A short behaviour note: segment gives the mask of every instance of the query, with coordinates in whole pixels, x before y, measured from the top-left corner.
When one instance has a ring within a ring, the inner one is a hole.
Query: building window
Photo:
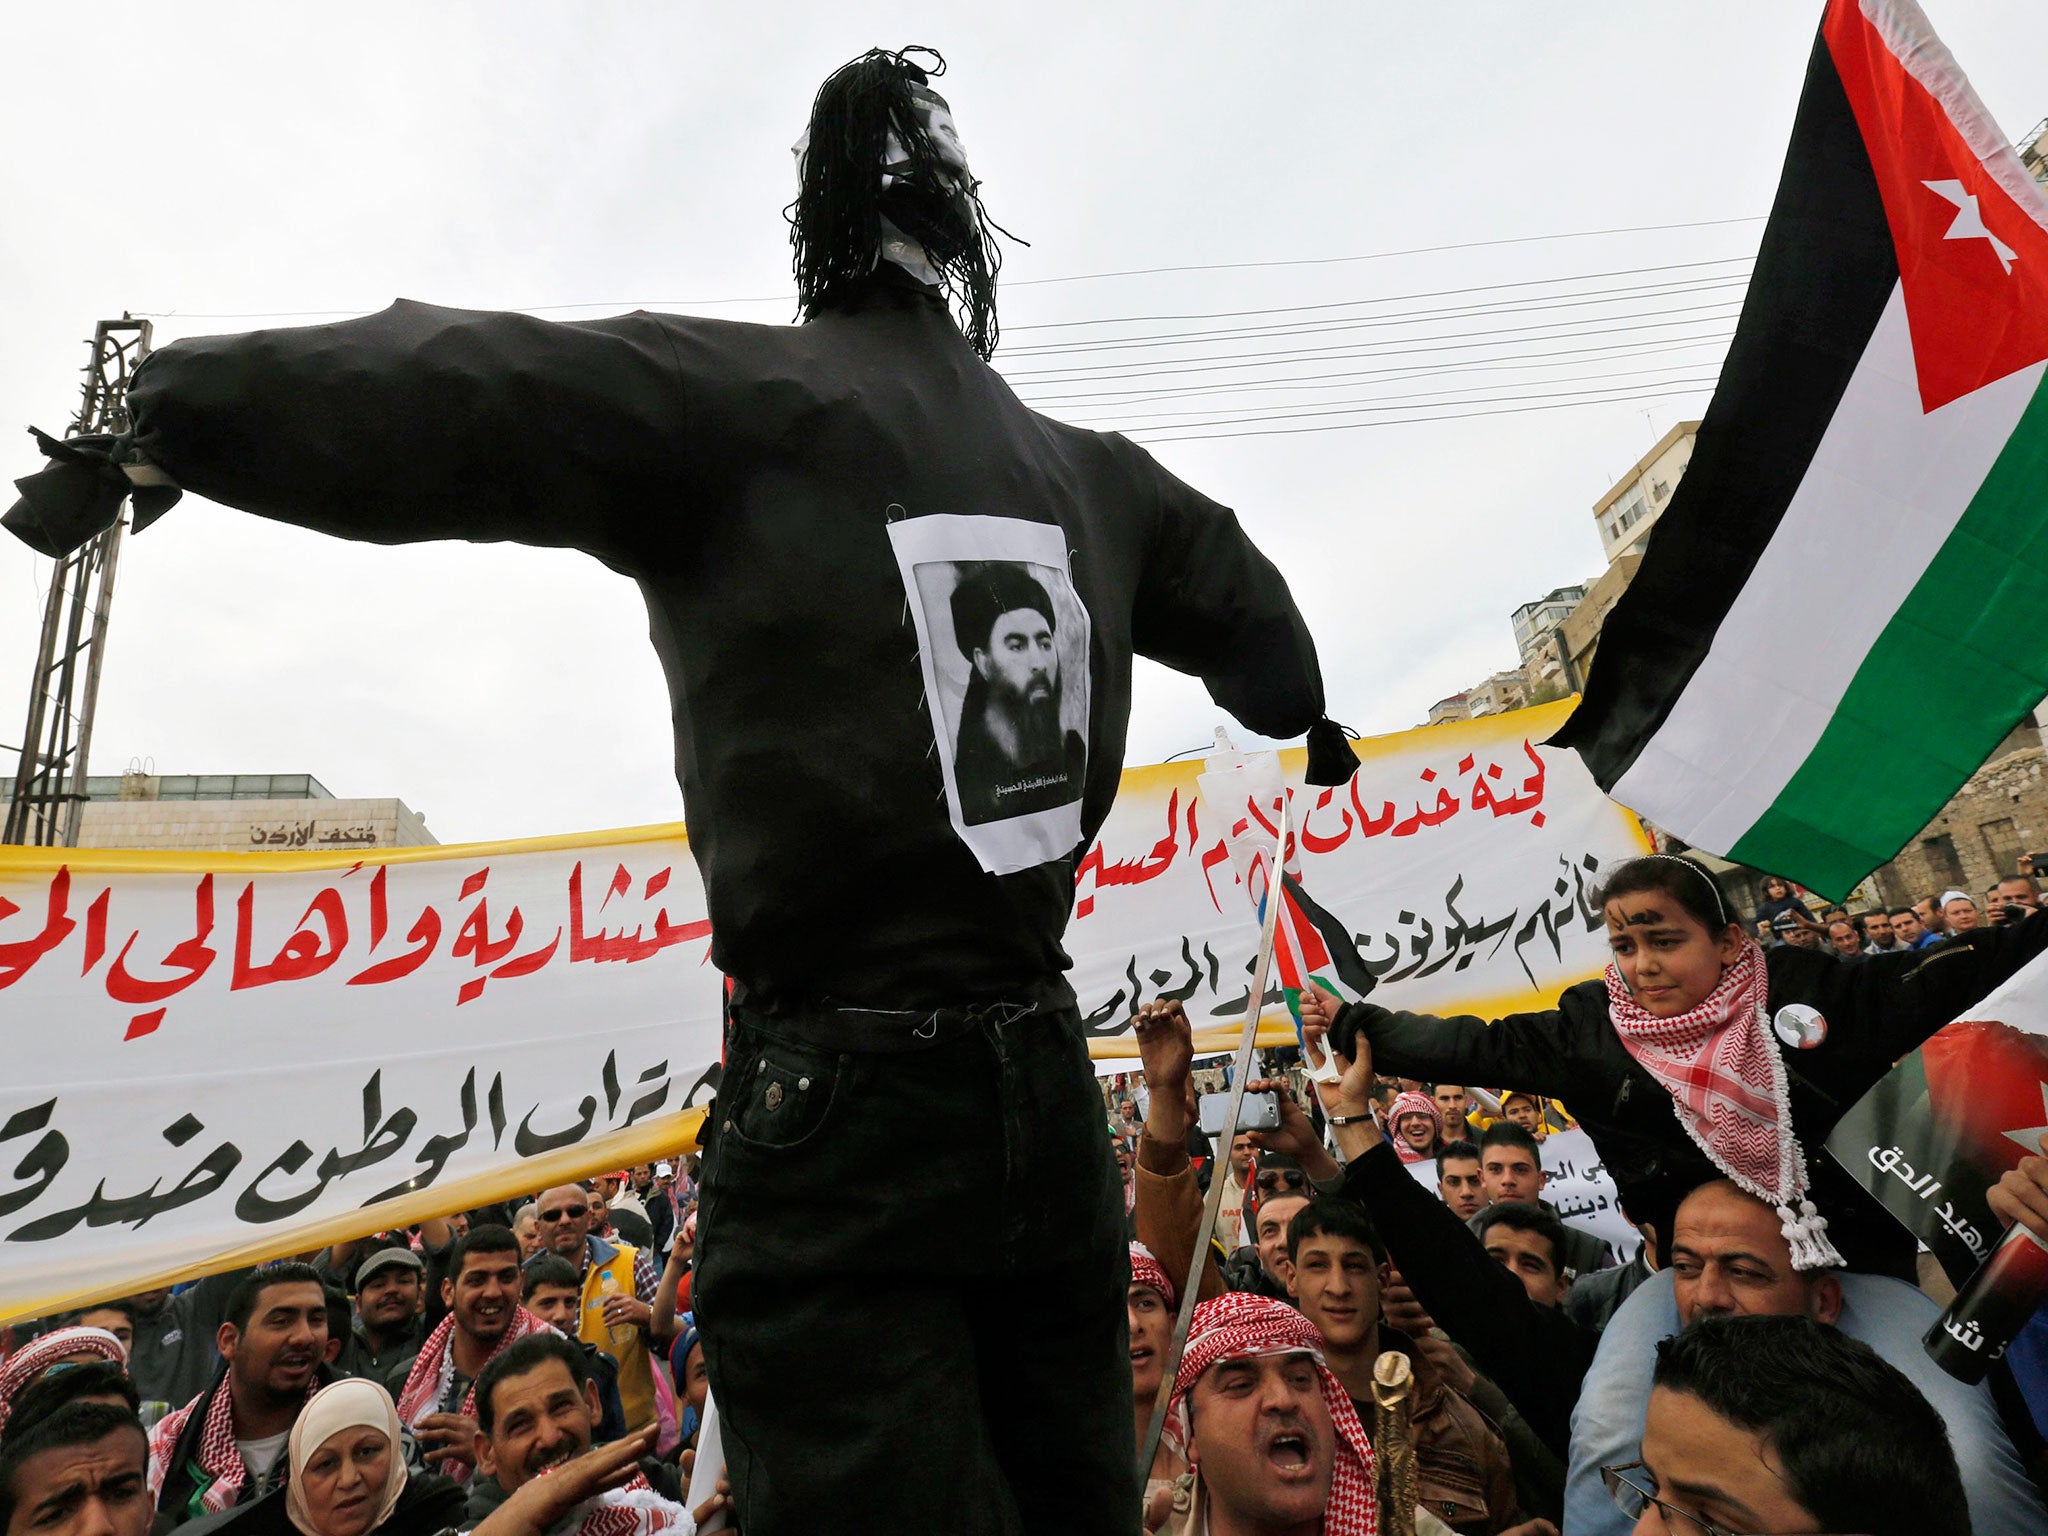
[[[2002,818],[1980,825],[1980,832],[1987,852],[1999,878],[2012,877],[2018,873],[2017,859],[2023,850],[2020,837],[2012,818]]]
[[[1964,883],[1965,875],[1952,838],[1947,833],[1921,839],[1921,850],[1934,883],[1945,887],[1959,887]]]

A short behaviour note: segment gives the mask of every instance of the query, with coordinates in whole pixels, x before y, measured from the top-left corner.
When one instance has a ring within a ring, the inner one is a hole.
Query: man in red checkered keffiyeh
[[[1280,1302],[1236,1291],[1197,1306],[1174,1386],[1173,1421],[1196,1472],[1196,1529],[1215,1529],[1218,1506],[1232,1512],[1235,1526],[1299,1524],[1320,1515],[1325,1536],[1377,1536],[1374,1453],[1349,1395],[1322,1361],[1320,1333],[1302,1314]]]
[[[413,1431],[435,1427],[425,1422],[452,1413],[471,1420],[476,1418],[474,1375],[457,1402],[455,1390],[456,1364],[455,1335],[459,1314],[452,1311],[431,1333],[415,1359],[396,1400],[400,1421]],[[482,1366],[513,1343],[537,1331],[553,1331],[548,1323],[522,1306],[513,1305],[511,1319],[479,1365],[476,1374],[481,1374]],[[467,1446],[461,1446],[435,1469],[462,1482],[470,1476]]]
[[[5,1425],[16,1399],[55,1364],[98,1358],[125,1367],[128,1353],[114,1333],[95,1327],[76,1326],[57,1329],[27,1344],[0,1362],[0,1427]]]

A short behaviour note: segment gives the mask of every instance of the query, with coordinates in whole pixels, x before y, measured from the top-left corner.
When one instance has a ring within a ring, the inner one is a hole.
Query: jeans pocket
[[[720,1135],[730,1147],[760,1152],[792,1151],[817,1137],[826,1125],[839,1089],[844,1060],[839,1054],[782,1042],[748,1030],[751,1037],[740,1054],[739,1074],[728,1073],[719,1090]]]

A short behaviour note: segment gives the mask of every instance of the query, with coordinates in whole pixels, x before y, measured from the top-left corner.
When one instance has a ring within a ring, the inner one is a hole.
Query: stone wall
[[[1888,905],[1902,905],[1956,886],[1982,901],[1983,891],[1998,879],[2015,873],[2018,854],[2048,850],[2048,752],[2044,752],[2038,731],[2024,725],[2002,744],[2000,752],[1966,784],[1927,828],[1914,838],[1893,862],[1882,867],[1875,877]]]

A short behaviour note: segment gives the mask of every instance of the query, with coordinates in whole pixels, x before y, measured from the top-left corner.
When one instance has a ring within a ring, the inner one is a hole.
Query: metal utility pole
[[[118,557],[127,519],[125,511],[114,525],[57,563],[49,589],[16,776],[0,843],[75,847],[86,791],[87,761]],[[130,427],[126,391],[135,368],[150,351],[152,324],[125,315],[96,325],[80,408],[66,438],[124,432]]]

